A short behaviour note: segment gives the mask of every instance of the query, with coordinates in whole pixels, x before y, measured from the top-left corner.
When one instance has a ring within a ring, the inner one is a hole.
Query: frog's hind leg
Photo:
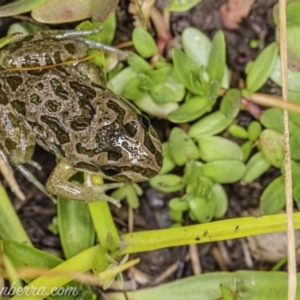
[[[119,201],[113,198],[106,195],[105,191],[123,186],[123,183],[116,183],[106,184],[98,186],[92,184],[89,179],[83,184],[74,181],[70,182],[68,180],[79,171],[70,166],[66,162],[60,161],[53,171],[48,180],[46,186],[48,191],[52,193],[63,197],[81,202],[92,202],[100,200],[104,200],[112,203],[120,207]]]

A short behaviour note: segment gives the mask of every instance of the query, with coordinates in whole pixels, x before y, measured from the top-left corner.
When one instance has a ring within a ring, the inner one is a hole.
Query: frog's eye
[[[106,176],[111,177],[112,177],[120,173],[120,169],[116,168],[112,168],[102,167],[101,170]]]
[[[142,124],[146,130],[148,130],[150,126],[150,123],[151,125],[149,118],[144,115],[140,115],[140,119]]]

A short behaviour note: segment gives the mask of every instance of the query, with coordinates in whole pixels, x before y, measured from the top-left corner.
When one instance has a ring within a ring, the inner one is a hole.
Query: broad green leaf
[[[254,142],[255,141],[257,140],[262,130],[262,128],[261,123],[260,123],[256,121],[251,121],[248,127],[249,140]]]
[[[236,117],[239,112],[240,109],[241,95],[240,91],[236,89],[229,89],[226,93],[221,102],[220,109],[220,110],[228,119],[232,119]]]
[[[265,156],[262,152],[257,152],[257,153],[253,155],[247,163],[246,166],[246,171],[242,179],[242,182],[246,184],[252,182],[264,173],[271,167],[271,163],[270,162]]]
[[[17,22],[19,23],[15,23],[11,24],[8,30],[7,34],[13,34],[18,36],[18,35],[22,36],[23,33],[24,37],[26,35],[32,34],[37,32],[43,30],[43,27],[36,24],[25,22]]]
[[[215,272],[192,276],[172,282],[154,287],[127,292],[127,297],[132,300],[140,299],[147,300],[183,300],[211,300],[222,299],[220,284],[224,285],[227,289],[236,291],[240,294],[241,300],[286,300],[288,288],[288,276],[287,272],[253,271],[238,271],[234,272]],[[115,292],[105,294],[107,300],[124,300],[124,292]],[[297,284],[297,295],[300,294],[300,288]],[[300,282],[300,274],[297,274],[297,281]]]
[[[185,185],[181,177],[173,174],[167,174],[165,175],[158,175],[154,177],[150,180],[150,185],[154,188],[160,191],[168,193],[171,192],[175,192],[180,190],[184,188]]]
[[[187,89],[194,93],[198,95],[206,95],[206,89],[203,84],[201,75],[204,71],[203,72],[203,68],[199,67],[196,63],[187,56],[183,52],[176,48],[173,48],[172,53],[174,68],[175,72],[179,79]]]
[[[242,161],[243,157],[242,151],[238,145],[232,141],[228,140],[228,139],[217,136],[209,136],[207,137],[202,137],[198,140],[198,144],[200,156],[201,160],[203,160],[207,162],[212,161],[226,159],[236,159]]]
[[[280,176],[271,182],[265,189],[261,197],[261,209],[262,213],[267,215],[270,214],[275,214],[279,212],[280,210],[284,208],[285,204],[285,193],[284,180],[282,176]]]
[[[65,23],[77,21],[87,19],[91,17],[92,13],[92,4],[91,0],[87,1],[77,0],[63,0],[65,1],[57,0],[48,0],[42,5],[37,8],[33,9],[31,13],[32,18],[39,22],[52,24]]]
[[[211,51],[211,45],[212,43],[208,37],[198,29],[191,27],[189,27],[183,30],[182,37],[183,49],[187,56],[200,66],[207,66],[209,58],[209,55]]]
[[[202,96],[196,96],[179,106],[179,108],[171,112],[168,116],[169,121],[176,123],[184,123],[192,121],[201,116],[211,108],[211,103],[207,99],[206,97]]]
[[[246,85],[247,89],[250,93],[254,93],[262,87],[270,76],[275,65],[278,53],[278,46],[276,42],[274,42],[269,45],[261,52],[252,65],[247,75],[246,80]]]
[[[127,67],[121,71],[113,77],[107,82],[107,87],[111,90],[117,95],[121,95],[123,92],[129,81],[137,76],[137,73],[131,67]]]
[[[216,218],[222,218],[225,214],[227,210],[228,206],[228,198],[225,190],[222,185],[218,184],[214,184],[213,189],[212,187],[212,192],[211,196],[212,200],[216,203],[215,209],[213,217]]]
[[[57,206],[58,212],[58,224],[60,239],[64,253],[64,255],[67,259],[72,257],[90,247],[94,246],[95,236],[95,231],[89,210],[89,208],[86,204],[75,201],[70,201],[69,199],[65,199],[59,198]]]
[[[197,221],[201,223],[205,223],[209,222],[212,218],[214,213],[216,204],[214,198],[206,199],[202,197],[192,197],[188,202],[192,215],[196,218]]]
[[[204,136],[209,136],[214,135],[223,131],[234,121],[232,119],[228,119],[221,111],[215,111],[192,125],[189,130],[188,133],[189,136],[197,139]]]
[[[242,139],[247,139],[249,135],[248,136],[248,131],[243,127],[239,125],[233,124],[228,128],[228,132],[234,137]]]
[[[241,179],[245,173],[246,167],[244,163],[238,160],[230,159],[226,159],[228,160],[219,160],[211,162],[209,162],[205,164],[201,167],[204,177],[205,176],[209,178],[218,183],[222,183],[222,184],[235,182]]]
[[[164,104],[159,104],[155,103],[155,102],[149,94],[145,94],[143,97],[135,101],[135,105],[141,110],[151,115],[155,115],[156,117],[163,118],[167,118],[167,115],[174,110],[178,108],[178,103],[172,102]]]
[[[163,155],[164,156],[162,169],[161,170],[159,174],[161,174],[159,175],[165,174],[171,171],[176,165],[171,155],[169,147],[169,143],[168,142],[164,142],[162,145]]]
[[[183,180],[188,186],[195,185],[197,188],[200,179],[202,176],[201,165],[202,167],[203,163],[194,159],[186,164],[184,168],[184,173]]]
[[[103,22],[102,24],[103,28],[101,32],[99,33],[101,40],[102,43],[109,45],[111,45],[115,36],[116,26],[117,26],[116,21],[116,14],[113,13],[105,22],[101,21],[98,22]],[[93,23],[96,23],[94,20]]]
[[[182,12],[187,11],[201,2],[203,0],[171,0],[168,9],[172,12]]]
[[[175,96],[172,89],[167,84],[163,83],[159,84],[157,84],[150,90],[150,94],[153,100],[158,104],[164,104],[172,102],[175,102]]]
[[[199,152],[197,147],[194,142],[183,130],[178,127],[174,127],[171,132],[169,140],[169,147],[171,155],[173,159],[178,166],[181,166],[192,160],[200,158],[199,157]]]
[[[280,168],[284,158],[284,152],[283,135],[280,133],[276,131],[268,129],[265,129],[260,135],[260,140],[259,138],[261,149],[265,156],[270,162],[274,167]]]
[[[12,2],[14,3],[9,3],[5,5],[0,6],[0,17],[4,17],[18,15],[23,13],[28,12],[41,5],[45,3],[48,0],[34,0],[30,1],[26,0],[19,0],[17,1]]]
[[[243,153],[243,162],[246,162],[250,156],[251,153],[253,148],[253,142],[251,141],[246,141],[245,143],[241,145],[241,149]]]
[[[169,208],[176,211],[185,211],[189,209],[189,205],[187,201],[181,198],[177,197],[170,200],[168,204]]]
[[[138,77],[133,77],[128,83],[122,93],[123,96],[127,99],[134,101],[136,101],[142,98],[147,92],[144,90],[140,88],[141,83],[141,79]]]
[[[294,161],[295,160],[291,160],[292,177],[292,180],[293,186],[298,184],[299,181],[300,183],[300,167],[299,163]],[[283,176],[285,175],[285,171],[284,162],[281,167],[281,172],[283,175]]]
[[[142,57],[135,54],[132,54],[128,56],[127,61],[129,65],[132,69],[138,73],[144,73],[142,72],[152,71],[152,69],[149,63],[143,58]]]
[[[217,80],[220,86],[221,84],[224,73],[226,64],[225,65],[226,55],[226,47],[225,42],[224,35],[222,31],[217,31],[212,41],[212,45],[208,63],[207,70],[209,77],[210,81]]]
[[[300,7],[300,2],[298,1],[288,1],[286,8],[286,17],[287,27],[289,27],[295,25],[300,25],[299,13]],[[273,9],[273,16],[274,22],[278,27],[279,23],[279,9],[278,4],[276,4]]]
[[[90,0],[92,3],[91,10],[92,14],[92,18],[100,22],[104,22],[115,10],[119,2],[119,0]]]
[[[290,136],[290,144],[291,158],[294,160],[300,160],[300,128],[297,128]]]
[[[149,58],[157,54],[157,47],[155,42],[153,38],[147,31],[142,28],[139,27],[134,29],[132,34],[132,38],[133,44],[136,50],[141,56],[145,58]]]
[[[277,108],[269,108],[271,109],[267,109],[262,112],[260,120],[263,125],[268,129],[272,129],[281,133],[283,133],[283,111]],[[299,127],[289,120],[289,126],[290,134],[291,134]]]
[[[169,213],[170,219],[174,222],[182,224],[180,223],[182,223],[184,219],[183,214],[183,212],[179,210],[174,210],[170,208],[169,209]]]

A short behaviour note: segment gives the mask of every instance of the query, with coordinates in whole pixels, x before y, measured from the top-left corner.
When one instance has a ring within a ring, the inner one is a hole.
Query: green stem
[[[125,248],[121,251],[121,255],[147,251],[151,251],[163,248],[192,244],[218,241],[238,238],[261,234],[284,231],[286,230],[286,214],[279,214],[277,215],[267,215],[259,218],[249,217],[232,219],[219,221],[203,224],[174,228],[149,231],[144,231],[125,234],[121,237],[122,241],[125,245]],[[295,229],[300,229],[300,213],[294,213],[294,223]]]

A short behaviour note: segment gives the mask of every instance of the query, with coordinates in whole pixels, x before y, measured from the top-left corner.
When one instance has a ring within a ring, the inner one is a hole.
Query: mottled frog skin
[[[88,63],[79,63],[25,71],[0,71],[0,131],[2,138],[0,142],[1,151],[5,154],[12,165],[19,165],[27,162],[31,159],[36,143],[59,158],[60,162],[51,175],[46,185],[49,192],[64,197],[86,202],[103,199],[109,201],[113,200],[103,193],[108,189],[118,187],[123,183],[144,181],[154,176],[160,171],[163,159],[160,141],[148,118],[140,113],[135,107],[123,98],[114,94],[101,83],[101,71],[96,67]],[[86,56],[89,47],[83,41],[76,38],[62,35],[61,39],[56,38],[58,32],[46,32],[29,36],[7,46],[0,50],[0,64],[3,69],[33,66],[47,66]],[[108,183],[101,186],[95,186],[88,180],[83,184],[67,181],[78,171],[99,175],[103,177],[121,183]],[[87,33],[81,32],[80,36]]]

